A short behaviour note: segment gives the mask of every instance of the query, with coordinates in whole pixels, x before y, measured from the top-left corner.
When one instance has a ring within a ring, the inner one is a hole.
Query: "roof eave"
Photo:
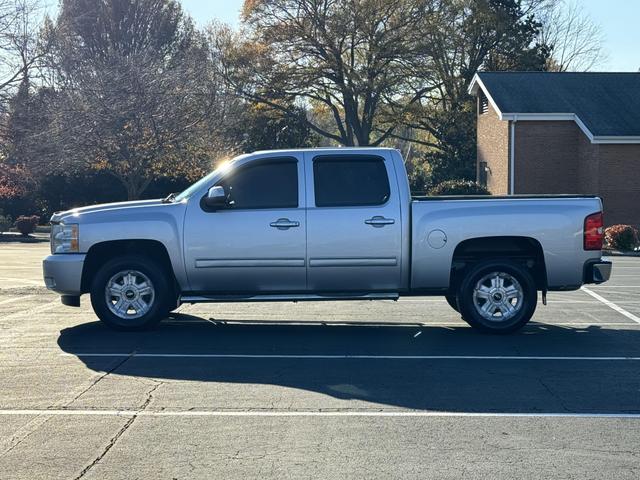
[[[481,89],[491,105],[496,112],[500,120],[503,120],[503,114],[501,110],[490,94],[488,90],[482,81],[478,73],[476,73],[473,78],[468,88],[468,93],[473,95],[477,95],[478,89]]]
[[[591,143],[598,144],[640,144],[640,136],[595,136],[591,141]]]
[[[480,81],[478,73],[475,73],[473,77],[468,88],[468,93],[472,95],[476,95],[479,87],[479,83]]]
[[[489,101],[496,112],[500,120],[507,121],[574,121],[592,144],[640,144],[640,136],[595,136],[575,113],[565,113],[561,112],[553,113],[528,113],[504,112],[500,109],[481,79],[480,72],[474,75],[468,89],[468,93],[475,96],[480,88]]]

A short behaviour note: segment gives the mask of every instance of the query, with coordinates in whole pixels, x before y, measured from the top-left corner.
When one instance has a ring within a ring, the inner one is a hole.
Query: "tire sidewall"
[[[132,256],[123,256],[106,262],[97,272],[92,282],[90,294],[92,307],[100,319],[110,327],[118,330],[131,331],[148,329],[156,325],[167,315],[169,309],[170,289],[165,273],[153,261],[144,257]],[[153,304],[147,314],[135,319],[122,319],[109,310],[105,297],[105,287],[110,278],[117,273],[124,270],[137,270],[146,275],[153,285],[155,291]]]
[[[475,328],[483,332],[501,334],[513,332],[523,327],[531,318],[536,309],[537,299],[537,289],[533,278],[527,269],[513,262],[502,260],[488,260],[475,265],[461,283],[458,294],[458,303],[463,319]],[[484,318],[477,310],[473,301],[473,294],[476,283],[485,275],[492,272],[504,272],[514,277],[520,284],[523,290],[523,306],[514,317],[503,324],[499,322],[492,322]]]

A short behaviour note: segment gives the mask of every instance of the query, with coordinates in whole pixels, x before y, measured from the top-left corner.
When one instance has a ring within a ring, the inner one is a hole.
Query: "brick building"
[[[595,194],[602,197],[605,205],[605,223],[610,224],[621,223],[640,224],[640,73],[558,73],[536,72],[480,72],[474,78],[469,90],[478,97],[477,134],[477,169],[478,181],[486,185],[493,194]]]

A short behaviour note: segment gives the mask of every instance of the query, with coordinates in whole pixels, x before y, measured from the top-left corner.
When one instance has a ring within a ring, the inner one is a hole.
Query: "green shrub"
[[[491,195],[490,191],[485,187],[475,182],[467,180],[447,180],[431,188],[427,193],[431,196],[454,195]]]
[[[19,232],[23,235],[26,236],[34,232],[38,224],[39,220],[39,215],[33,215],[31,216],[19,216],[16,221],[14,225]]]
[[[12,224],[11,217],[7,215],[7,216],[0,214],[0,234],[1,234],[9,230]]]
[[[618,224],[606,228],[605,233],[605,246],[612,249],[623,251],[631,251],[640,245],[640,236],[638,230],[634,227],[630,225]]]

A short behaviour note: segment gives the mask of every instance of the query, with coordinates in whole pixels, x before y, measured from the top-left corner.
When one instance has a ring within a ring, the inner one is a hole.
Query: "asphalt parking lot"
[[[532,322],[520,333],[502,338],[474,333],[441,298],[413,298],[392,302],[348,302],[187,305],[155,331],[135,334],[112,332],[98,323],[85,297],[80,308],[63,307],[42,285],[40,263],[49,245],[2,244],[0,250],[0,477],[4,479],[135,479],[359,478],[510,479],[517,478],[636,479],[640,477],[640,258],[615,258],[611,282],[576,292],[550,294],[547,308],[540,304]]]

